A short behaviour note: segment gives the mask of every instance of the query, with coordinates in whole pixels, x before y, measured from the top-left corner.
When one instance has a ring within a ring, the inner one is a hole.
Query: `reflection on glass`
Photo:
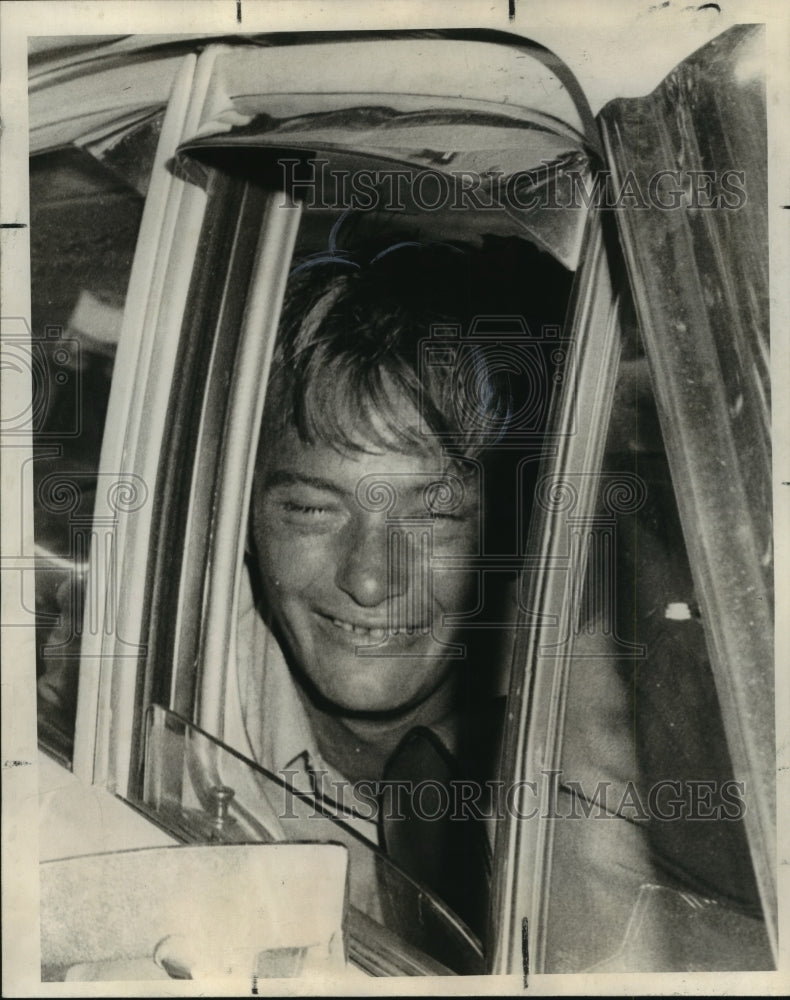
[[[549,892],[548,971],[759,969],[772,968],[743,821],[749,790],[735,783],[705,641],[705,627],[695,594],[644,355],[626,341],[623,350],[603,468],[598,477],[598,506],[585,528],[588,551],[587,577],[578,610],[565,712],[562,760],[553,800],[553,857]]]
[[[30,163],[32,332],[34,412],[33,416],[35,511],[37,650],[40,740],[66,764],[70,763],[76,707],[78,664],[83,628],[95,627],[96,609],[84,608],[85,576],[91,556],[93,502],[98,488],[112,489],[117,476],[99,484],[97,475],[107,405],[124,305],[161,118],[160,113],[105,141],[91,152],[71,146],[38,155]],[[94,559],[107,554],[94,545]]]

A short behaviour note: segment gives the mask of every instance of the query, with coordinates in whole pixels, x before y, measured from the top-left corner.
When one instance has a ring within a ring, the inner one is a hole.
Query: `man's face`
[[[409,455],[368,444],[366,453],[341,454],[328,445],[303,443],[294,430],[286,431],[265,450],[256,472],[253,494],[253,529],[265,594],[293,662],[325,699],[344,712],[387,712],[410,708],[423,702],[443,681],[454,664],[446,645],[457,641],[457,629],[443,624],[444,615],[471,610],[473,580],[468,570],[431,571],[430,556],[461,556],[478,552],[480,501],[477,476],[461,477],[439,453]]]

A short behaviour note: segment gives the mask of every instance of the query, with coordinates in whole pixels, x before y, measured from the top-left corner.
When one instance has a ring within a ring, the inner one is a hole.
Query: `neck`
[[[424,702],[395,715],[345,715],[325,705],[318,705],[303,689],[299,689],[321,753],[328,762],[350,781],[369,780],[378,781],[391,754],[403,737],[416,726],[432,726],[452,717],[456,704],[456,672],[452,672]]]

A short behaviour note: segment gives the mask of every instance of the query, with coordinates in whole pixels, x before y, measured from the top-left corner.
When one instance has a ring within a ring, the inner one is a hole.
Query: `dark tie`
[[[468,809],[458,808],[457,789],[451,782],[470,776],[460,774],[458,763],[431,728],[419,727],[409,732],[394,751],[385,767],[379,803],[379,832],[381,845],[396,864],[419,882],[431,889],[479,934],[484,926],[488,871],[485,830],[482,821],[473,817]],[[399,798],[395,799],[398,781],[404,783]]]

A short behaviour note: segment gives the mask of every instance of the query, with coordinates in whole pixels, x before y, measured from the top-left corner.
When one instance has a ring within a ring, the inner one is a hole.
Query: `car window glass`
[[[770,968],[771,961],[743,819],[749,803],[749,789],[735,780],[706,645],[707,624],[697,601],[646,362],[632,326],[625,335],[603,468],[597,476],[597,506],[592,518],[568,517],[569,545],[588,545],[587,577],[577,606],[575,635],[565,638],[570,655],[559,772],[544,772],[551,815],[552,861],[547,887],[546,971]],[[564,484],[568,492],[576,487],[570,474]]]
[[[43,745],[66,762],[70,762],[76,707],[79,656],[83,629],[96,627],[96,609],[84,608],[84,579],[91,555],[91,520],[96,489],[112,487],[112,478],[100,483],[99,460],[114,360],[147,185],[162,118],[156,115],[106,140],[91,153],[74,145],[36,155],[30,163],[32,336],[34,367],[34,530],[37,561],[36,586],[39,734]]]
[[[765,25],[747,24],[732,26],[679,64],[653,93],[642,98],[616,100],[602,110],[601,125],[615,189],[626,174],[641,187],[677,169],[677,178],[713,179],[710,199],[686,198],[683,181],[677,189],[677,209],[645,211],[632,205],[614,213],[629,273],[674,476],[674,487],[700,602],[711,622],[708,648],[735,772],[749,784],[750,796],[746,817],[756,874],[776,956],[776,734],[774,647],[774,583],[771,442],[766,85]],[[723,196],[723,186],[734,179],[741,188],[735,201]],[[683,263],[668,269],[667,260]]]
[[[344,844],[349,852],[349,911],[346,919],[350,960],[372,975],[420,973],[425,974],[472,974],[482,972],[482,959],[476,940],[433,894],[400,872],[381,851],[376,850],[349,824],[350,816],[332,796],[305,794],[292,784],[293,774],[275,775],[259,767],[174,714],[154,705],[146,719],[146,772],[143,793],[135,804],[186,842],[229,843],[291,841],[326,841]]]

